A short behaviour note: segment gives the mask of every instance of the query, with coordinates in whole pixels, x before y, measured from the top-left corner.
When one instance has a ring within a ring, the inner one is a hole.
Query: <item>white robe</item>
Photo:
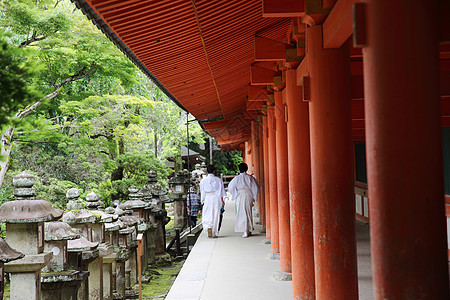
[[[256,201],[259,190],[258,184],[256,179],[252,176],[245,173],[242,173],[237,176],[231,180],[228,186],[228,190],[231,194],[232,198],[236,200],[236,207],[237,209],[235,225],[235,232],[250,232],[253,230],[253,226],[252,211],[253,201]]]
[[[207,232],[207,228],[212,228],[213,235],[218,235],[218,230],[220,215],[220,210],[222,206],[222,197],[226,196],[223,181],[217,177],[212,174],[208,174],[208,176],[201,180],[200,184],[201,202],[204,205],[202,211],[202,222],[204,231]]]

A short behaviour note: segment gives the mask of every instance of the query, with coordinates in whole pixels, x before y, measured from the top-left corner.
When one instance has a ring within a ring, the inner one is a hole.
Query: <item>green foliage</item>
[[[33,77],[39,69],[39,65],[27,59],[31,52],[26,50],[17,48],[10,43],[7,37],[0,28],[0,116],[0,131],[1,126],[11,122],[11,118],[21,109],[40,98],[40,94],[33,88]]]
[[[35,185],[36,193],[36,199],[43,199],[48,201],[58,208],[65,208],[67,203],[66,198],[66,192],[71,188],[79,188],[81,193],[83,190],[78,187],[75,183],[68,181],[62,181],[55,178],[49,178],[45,184],[39,184]]]
[[[143,153],[137,152],[129,152],[119,155],[116,161],[123,169],[123,178],[119,180],[115,180],[111,182],[112,191],[112,196],[117,195],[128,195],[128,189],[131,185],[142,186],[146,184],[148,179],[148,172],[152,170],[157,171],[158,179],[163,183],[164,183],[163,179],[167,178],[168,171],[160,160],[156,159],[153,152],[147,151]]]
[[[239,173],[238,165],[243,162],[242,153],[243,152],[234,150],[232,151],[217,151],[213,152],[213,160],[217,175],[221,174],[226,175],[234,175]]]

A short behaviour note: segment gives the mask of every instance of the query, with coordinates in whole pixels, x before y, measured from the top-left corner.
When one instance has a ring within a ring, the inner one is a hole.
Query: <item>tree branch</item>
[[[33,35],[29,38],[21,43],[19,46],[19,48],[22,48],[27,46],[36,41],[38,41],[43,40],[47,38],[46,36],[36,37],[36,33],[34,32],[33,31]]]
[[[67,78],[57,85],[55,85],[55,91],[45,96],[44,95],[44,99],[50,100],[54,98],[58,95],[59,95],[63,87],[67,84],[73,81],[75,81],[87,75],[88,71],[86,73],[87,67],[83,67],[80,71],[73,75]],[[16,114],[15,119],[21,119],[27,116],[42,104],[42,100],[40,100],[24,109],[23,111],[20,111]]]
[[[90,136],[91,139],[95,139],[100,137],[104,137],[108,139],[109,140],[113,138],[113,134],[111,133],[105,132],[101,132],[103,133],[98,133]]]

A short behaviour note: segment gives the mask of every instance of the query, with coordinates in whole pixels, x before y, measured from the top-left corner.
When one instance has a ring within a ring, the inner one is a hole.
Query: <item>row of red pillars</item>
[[[368,45],[363,49],[364,69],[368,180],[370,191],[370,218],[374,291],[375,299],[407,299],[412,298],[449,299],[442,169],[439,98],[439,64],[437,7],[430,8],[424,3],[385,3],[373,0],[368,8]],[[308,66],[311,85],[311,99],[307,102],[302,99],[302,86],[297,86],[296,69],[286,70],[286,89],[275,92],[275,105],[270,105],[261,125],[253,124],[254,140],[252,161],[262,164],[257,171],[265,198],[259,202],[259,210],[273,254],[280,254],[280,272],[292,272],[294,299],[358,299],[358,287],[356,254],[353,159],[351,128],[351,84],[349,46],[348,42],[337,49],[322,49],[322,26],[313,26],[306,30]],[[394,17],[398,22],[395,30],[389,30],[389,24],[381,20]],[[409,59],[413,55],[421,58],[413,62]],[[401,48],[392,52],[392,44]],[[419,16],[425,22],[415,22]],[[411,86],[412,81],[421,83]]]

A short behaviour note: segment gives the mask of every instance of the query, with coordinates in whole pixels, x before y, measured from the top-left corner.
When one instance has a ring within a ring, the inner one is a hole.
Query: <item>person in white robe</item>
[[[201,204],[203,204],[202,215],[202,220],[203,228],[207,233],[209,238],[216,238],[219,232],[219,228],[220,212],[221,208],[224,204],[223,198],[226,194],[224,187],[223,181],[219,178],[214,175],[215,169],[214,165],[208,165],[207,169],[208,175],[200,181]]]
[[[231,180],[228,186],[228,191],[231,193],[232,197],[236,202],[236,211],[235,232],[243,232],[243,237],[246,238],[251,235],[253,228],[252,209],[254,201],[256,201],[259,190],[257,180],[252,176],[246,173],[248,166],[244,162],[239,165],[240,174]]]

